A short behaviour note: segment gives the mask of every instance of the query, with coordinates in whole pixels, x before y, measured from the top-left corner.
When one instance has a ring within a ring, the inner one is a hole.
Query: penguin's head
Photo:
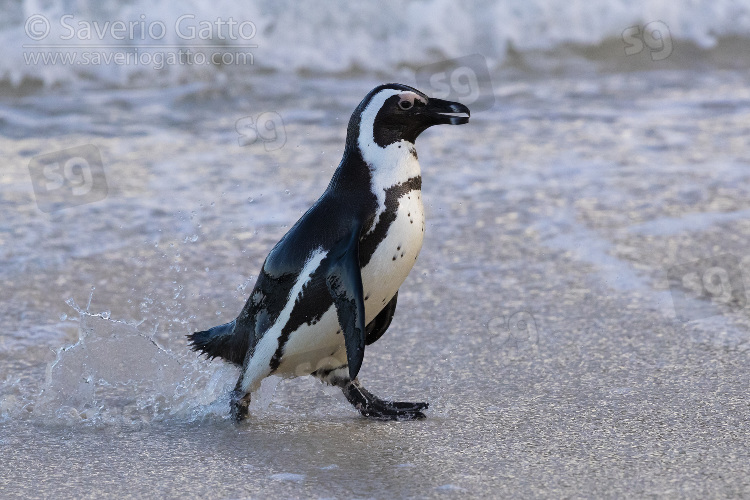
[[[385,84],[375,88],[365,97],[354,112],[349,124],[349,135],[356,134],[360,147],[365,143],[373,143],[382,148],[394,143],[405,141],[413,144],[418,136],[425,130],[434,125],[447,124],[456,125],[468,123],[470,114],[469,108],[462,104],[429,97],[415,88],[400,84]]]

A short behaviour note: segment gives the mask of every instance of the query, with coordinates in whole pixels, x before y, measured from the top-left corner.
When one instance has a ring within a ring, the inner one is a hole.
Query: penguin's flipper
[[[331,252],[329,265],[326,276],[326,283],[336,308],[339,323],[344,335],[350,380],[355,380],[363,361],[366,335],[363,287],[359,261],[359,240],[360,224],[356,223],[349,234],[340,241]]]
[[[379,339],[386,331],[390,325],[396,308],[398,292],[396,293],[386,306],[381,311],[366,327],[366,345],[370,345]]]

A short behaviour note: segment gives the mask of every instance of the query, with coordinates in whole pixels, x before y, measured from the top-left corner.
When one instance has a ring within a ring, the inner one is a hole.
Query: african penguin
[[[369,92],[354,111],[348,125],[344,155],[325,192],[274,247],[266,258],[254,289],[236,320],[188,336],[193,350],[202,351],[210,358],[219,357],[242,367],[231,401],[231,416],[238,422],[247,416],[250,394],[258,388],[262,379],[272,374],[291,377],[311,374],[326,383],[340,387],[347,398],[364,416],[386,420],[423,418],[427,403],[391,402],[375,397],[357,381],[366,346],[378,340],[389,327],[396,307],[398,290],[412,268],[422,246],[425,225],[421,191],[421,174],[414,143],[418,136],[430,126],[441,124],[466,124],[469,120],[469,109],[462,104],[428,97],[414,88],[400,84],[384,84]]]

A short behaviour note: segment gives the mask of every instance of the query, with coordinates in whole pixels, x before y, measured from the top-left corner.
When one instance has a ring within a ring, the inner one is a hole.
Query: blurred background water
[[[96,2],[4,0],[0,25],[0,146],[6,162],[0,171],[0,319],[0,492],[3,497],[250,497],[295,498],[739,496],[748,495],[748,282],[749,272],[750,3],[744,2],[451,2],[447,1],[299,4],[288,2]],[[229,422],[227,393],[237,378],[236,368],[198,358],[186,347],[185,334],[231,320],[241,310],[268,250],[324,190],[342,154],[347,120],[369,89],[390,80],[416,86],[430,95],[461,100],[473,110],[469,126],[432,128],[418,140],[427,215],[425,246],[399,297],[399,308],[388,334],[368,349],[361,378],[378,395],[431,402],[427,421],[380,424],[361,419],[338,392],[309,379],[267,380],[252,403],[250,420],[238,428]]]

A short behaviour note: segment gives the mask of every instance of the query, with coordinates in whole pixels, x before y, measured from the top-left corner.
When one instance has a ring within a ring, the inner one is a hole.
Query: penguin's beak
[[[464,104],[443,100],[435,98],[429,98],[428,102],[423,112],[429,116],[434,124],[446,124],[457,125],[469,123],[470,111]]]

